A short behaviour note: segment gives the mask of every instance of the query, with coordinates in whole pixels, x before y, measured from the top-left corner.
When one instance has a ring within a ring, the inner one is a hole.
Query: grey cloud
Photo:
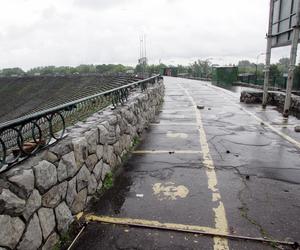
[[[91,9],[103,9],[116,7],[120,5],[124,5],[128,3],[131,0],[74,0],[74,5],[77,6],[86,8]]]
[[[267,23],[268,3],[260,0],[227,0],[226,4],[220,0],[189,0],[185,1],[177,0],[117,0],[113,1],[105,0],[30,0],[33,6],[39,5],[39,11],[27,6],[23,11],[29,15],[13,18],[0,16],[0,20],[5,24],[0,27],[0,68],[15,66],[19,66],[27,68],[40,65],[77,65],[81,63],[119,63],[136,64],[138,55],[139,35],[143,33],[147,33],[147,48],[150,62],[156,62],[160,59],[167,60],[179,59],[188,62],[195,58],[224,57],[224,63],[244,57],[255,58],[257,54],[265,50],[265,34]],[[30,20],[30,13],[34,16]],[[30,22],[24,22],[29,18]]]

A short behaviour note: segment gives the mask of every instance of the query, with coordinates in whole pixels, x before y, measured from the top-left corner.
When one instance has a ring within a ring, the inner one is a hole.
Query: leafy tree
[[[25,72],[20,68],[17,67],[13,68],[5,68],[1,70],[0,71],[0,76],[6,77],[18,75],[19,77],[19,75],[23,75]]]
[[[270,76],[273,77],[279,77],[281,75],[279,70],[278,65],[274,64],[273,63],[270,67]]]

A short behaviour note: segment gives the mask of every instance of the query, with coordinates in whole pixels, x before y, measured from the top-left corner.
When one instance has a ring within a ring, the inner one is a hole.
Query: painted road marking
[[[176,126],[197,126],[197,124],[195,123],[190,123],[176,122],[178,123],[170,122],[160,122],[158,123],[150,123],[150,125],[155,126],[161,126],[159,125],[167,126],[171,126],[169,125]]]
[[[184,91],[189,98],[192,104],[196,114],[196,118],[198,126],[199,132],[199,138],[202,151],[203,161],[208,179],[208,187],[212,192],[212,202],[218,202],[218,206],[213,209],[215,217],[215,224],[216,228],[224,233],[228,233],[228,224],[226,216],[224,204],[221,200],[221,196],[217,186],[218,183],[214,165],[213,160],[210,154],[208,143],[206,137],[206,135],[202,121],[200,110],[198,109],[196,104],[193,98],[187,90],[181,84],[177,85]],[[214,250],[225,250],[229,249],[228,243],[227,239],[218,237],[214,237]]]
[[[168,182],[166,183],[155,183],[152,188],[153,190],[154,195],[161,201],[164,200],[176,200],[179,198],[184,199],[182,198],[186,198],[189,192],[188,188],[182,185],[180,185],[176,186],[176,184],[172,182]]]
[[[170,223],[163,223],[156,221],[146,220],[142,219],[120,218],[104,216],[98,216],[89,214],[83,216],[83,213],[81,213],[76,216],[77,219],[83,218],[87,222],[98,222],[102,223],[119,225],[132,226],[144,228],[158,229],[161,230],[170,230],[187,233],[199,234],[208,236],[229,238],[232,239],[241,240],[254,241],[262,243],[269,243],[271,247],[275,244],[288,245],[295,249],[295,242],[287,241],[282,241],[273,239],[271,240],[263,238],[238,235],[236,235],[220,232],[214,228],[198,226],[193,225],[189,225]],[[86,226],[84,226],[76,237],[72,244],[73,245],[80,235]],[[123,231],[127,232],[130,230],[126,229]],[[71,246],[70,247],[67,249],[71,249]]]
[[[186,150],[137,150],[132,152],[134,154],[202,154],[202,151]]]
[[[198,231],[198,233],[202,233],[206,232],[212,234],[222,234],[222,232],[221,232],[215,228],[193,225],[189,225],[173,223],[162,223],[158,221],[148,220],[143,219],[121,218],[112,217],[106,216],[101,216],[91,215],[89,214],[84,216],[84,217],[86,221],[97,222],[108,223],[112,224],[127,225],[140,226],[152,228],[168,229],[175,230],[185,230],[185,231],[189,230]]]
[[[246,113],[252,117],[260,123],[262,123],[269,128],[278,135],[292,144],[299,149],[300,149],[300,142],[294,139],[273,126],[268,122],[263,120],[253,113],[247,110],[243,107],[241,105],[237,104],[225,96],[224,96],[226,99],[234,105],[240,108]],[[219,90],[226,94],[234,96],[227,92],[226,92],[222,89],[217,88],[213,86],[207,86],[218,90]]]
[[[184,133],[178,133],[170,131],[168,131],[166,135],[168,138],[177,138],[184,139],[188,138],[188,134]]]

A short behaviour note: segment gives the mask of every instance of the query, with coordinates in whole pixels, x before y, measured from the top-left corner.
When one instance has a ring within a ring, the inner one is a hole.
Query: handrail
[[[115,107],[123,103],[127,100],[131,90],[140,87],[142,92],[146,89],[149,83],[153,84],[160,79],[160,75],[156,75],[149,78],[130,83],[113,89],[82,98],[41,111],[40,111],[11,120],[0,124],[0,172],[4,171],[21,161],[29,157],[44,148],[63,138],[66,127],[104,108],[111,104]]]
[[[54,112],[58,110],[60,110],[71,105],[73,105],[90,99],[101,96],[105,95],[118,90],[127,88],[131,86],[139,85],[139,84],[147,82],[160,76],[161,75],[156,75],[149,78],[141,80],[125,85],[106,91],[96,94],[86,97],[70,102],[56,106],[56,107],[41,111],[37,112],[33,114],[27,115],[8,121],[9,122],[0,123],[0,130],[4,128],[13,124],[16,125],[24,120],[35,118],[38,116],[42,116],[50,112]]]

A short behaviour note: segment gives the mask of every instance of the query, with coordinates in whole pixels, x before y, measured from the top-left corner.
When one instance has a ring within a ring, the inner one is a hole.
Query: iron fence
[[[8,169],[48,146],[56,142],[64,137],[66,127],[71,125],[108,106],[111,105],[115,108],[119,105],[123,105],[128,98],[130,92],[139,88],[142,92],[146,90],[149,84],[154,84],[160,80],[160,75],[156,75],[149,78],[131,83],[106,91],[63,104],[55,107],[28,115],[0,124],[0,173]]]

